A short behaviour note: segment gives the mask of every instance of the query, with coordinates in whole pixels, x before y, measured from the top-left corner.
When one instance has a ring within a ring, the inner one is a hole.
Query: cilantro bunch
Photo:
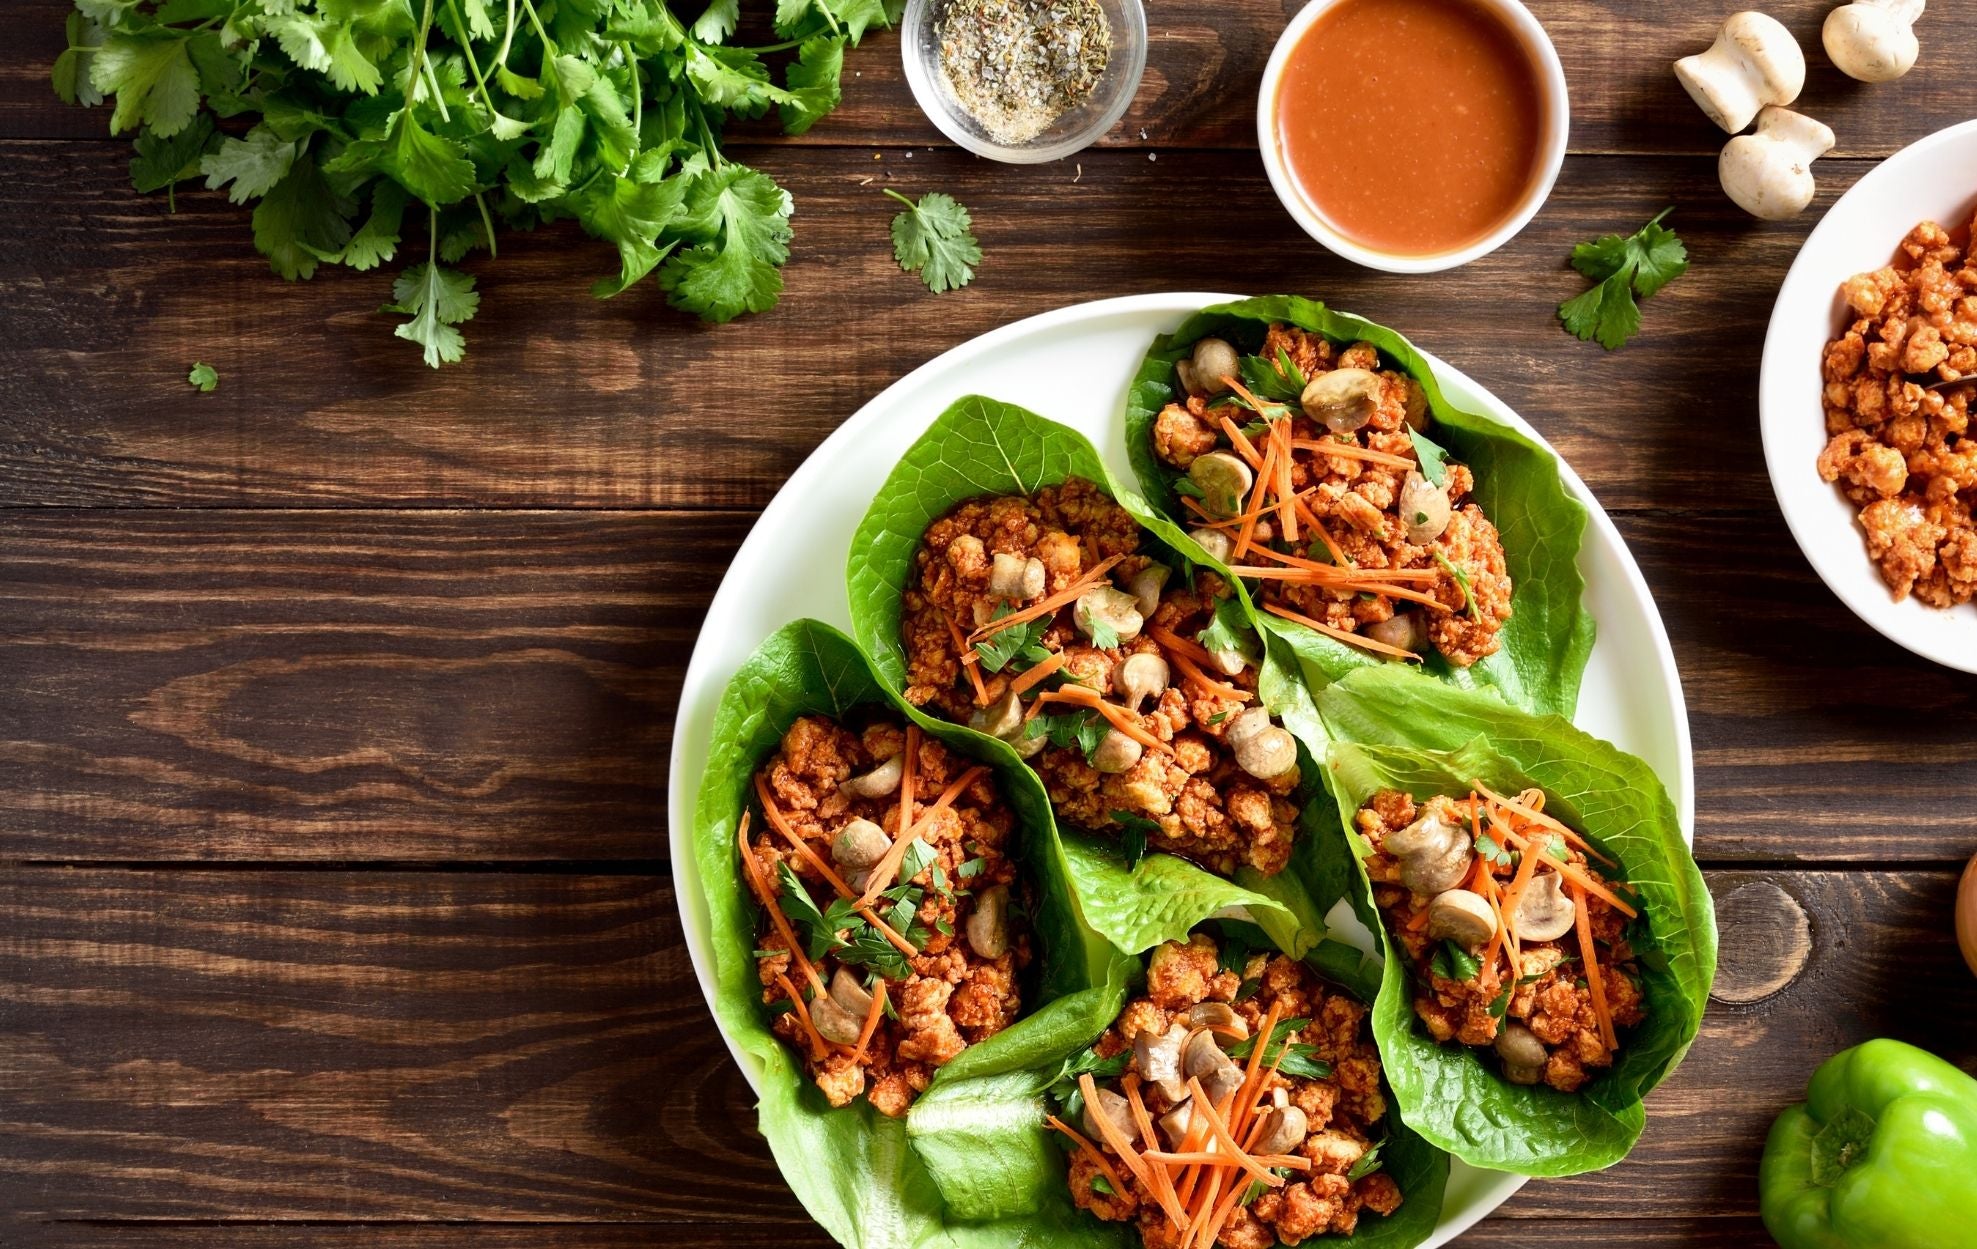
[[[406,317],[395,333],[421,346],[429,366],[462,358],[461,326],[479,307],[472,277],[448,267],[480,247],[496,255],[498,232],[567,218],[617,249],[619,268],[592,287],[607,299],[653,273],[673,305],[717,323],[774,306],[789,253],[791,196],[768,176],[724,157],[719,140],[729,117],[758,118],[774,107],[786,131],[799,134],[838,104],[843,53],[871,28],[895,21],[903,0],[776,0],[774,44],[733,46],[740,0],[713,0],[689,23],[661,0],[78,0],[52,80],[62,99],[91,106],[114,96],[111,133],[134,132],[133,185],[148,193],[197,177],[252,209],[253,242],[283,279],[310,278],[323,263],[368,270],[403,259],[386,310]],[[762,57],[787,57],[780,81]]]

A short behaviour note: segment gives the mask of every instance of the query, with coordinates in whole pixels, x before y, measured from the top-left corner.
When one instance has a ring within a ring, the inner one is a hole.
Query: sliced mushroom
[[[1029,737],[1026,730],[1025,709],[1018,694],[1011,691],[987,707],[978,709],[968,720],[969,727],[999,739],[1012,746],[1021,757],[1028,758],[1041,751],[1048,742],[1044,736]]]
[[[1390,646],[1417,653],[1427,645],[1428,637],[1424,619],[1420,613],[1413,611],[1397,612],[1389,618],[1366,627],[1365,634],[1369,639]]]
[[[1195,541],[1209,557],[1219,563],[1226,564],[1233,554],[1234,540],[1227,534],[1219,530],[1203,527],[1199,527],[1189,531],[1189,537]]]
[[[1187,1076],[1198,1080],[1211,1102],[1219,1102],[1243,1082],[1243,1071],[1225,1053],[1210,1032],[1203,1031],[1196,1034],[1188,1044],[1184,1054],[1183,1069]]]
[[[1207,396],[1220,393],[1228,389],[1225,379],[1236,376],[1239,371],[1239,359],[1234,347],[1224,340],[1211,337],[1197,341],[1189,358],[1177,363],[1177,375],[1183,386],[1191,393]]]
[[[841,967],[834,973],[829,986],[830,999],[843,1009],[862,1021],[871,1009],[873,994],[853,975],[845,968]],[[883,981],[879,981],[878,986],[880,993],[884,992]]]
[[[1090,764],[1099,772],[1109,774],[1123,773],[1137,764],[1143,755],[1143,747],[1140,742],[1115,728],[1108,730],[1091,755]]]
[[[1251,735],[1235,746],[1234,754],[1237,764],[1251,776],[1264,780],[1272,780],[1291,771],[1297,764],[1297,751],[1295,738],[1284,728],[1272,726]]]
[[[811,1019],[819,1034],[829,1041],[845,1045],[855,1045],[862,1030],[863,1018],[850,1013],[829,996],[820,996],[810,1002],[808,1008]]]
[[[1190,1028],[1208,1028],[1217,1030],[1218,1040],[1225,1035],[1238,1040],[1249,1035],[1248,1025],[1227,1002],[1201,1002],[1184,1012],[1183,1018]]]
[[[1260,1135],[1249,1152],[1256,1154],[1287,1154],[1303,1143],[1307,1134],[1307,1118],[1303,1110],[1293,1105],[1271,1106],[1264,1116]]]
[[[845,825],[832,841],[831,854],[834,862],[841,867],[865,870],[880,861],[892,845],[892,839],[878,824],[868,819],[856,818]]]
[[[1007,920],[1009,893],[1007,885],[995,885],[976,894],[974,908],[963,928],[970,946],[976,954],[986,959],[999,959],[1008,949]]]
[[[1000,598],[1013,601],[1024,601],[1041,596],[1047,587],[1047,569],[1040,559],[1033,557],[1026,558],[1012,553],[1000,552],[994,556],[989,583],[990,592]]]
[[[1493,1046],[1502,1061],[1504,1076],[1509,1082],[1522,1085],[1532,1085],[1538,1083],[1548,1059],[1548,1054],[1544,1045],[1528,1027],[1520,1022],[1505,1022]]]
[[[1183,1096],[1180,1101],[1158,1120],[1159,1129],[1167,1140],[1171,1149],[1178,1150],[1182,1148],[1193,1124],[1194,1116],[1191,1096]]]
[[[1448,940],[1472,949],[1490,940],[1496,933],[1496,917],[1488,902],[1478,894],[1465,889],[1450,889],[1435,896],[1428,907],[1428,935],[1431,940]]]
[[[1128,657],[1113,672],[1115,690],[1125,701],[1129,709],[1137,714],[1146,699],[1159,697],[1168,687],[1171,676],[1170,668],[1166,660],[1155,652],[1141,652]]]
[[[1159,1089],[1171,1102],[1184,1097],[1184,1082],[1181,1072],[1182,1047],[1190,1030],[1183,1024],[1173,1022],[1163,1034],[1143,1028],[1134,1037],[1134,1062],[1142,1078]]]
[[[1432,542],[1446,531],[1452,517],[1452,506],[1446,487],[1432,484],[1418,472],[1410,471],[1401,488],[1398,499],[1398,513],[1406,529],[1407,540],[1417,546]]]
[[[1312,378],[1301,393],[1300,406],[1306,415],[1325,424],[1334,433],[1351,433],[1365,426],[1377,410],[1383,393],[1383,384],[1376,374],[1361,368],[1338,368]]]
[[[896,793],[903,776],[903,753],[892,756],[867,772],[844,782],[841,788],[845,791],[861,797],[874,798],[884,797]]]
[[[1171,570],[1167,565],[1155,562],[1149,564],[1131,577],[1127,584],[1127,590],[1135,596],[1138,609],[1143,617],[1151,618],[1159,605],[1161,595],[1171,574]]]
[[[1562,936],[1573,927],[1576,917],[1575,903],[1562,889],[1563,876],[1556,871],[1544,871],[1537,874],[1527,885],[1518,901],[1514,924],[1514,932],[1520,941],[1537,941],[1554,940]]]
[[[1101,625],[1110,629],[1120,643],[1138,636],[1144,625],[1144,618],[1138,610],[1136,597],[1109,585],[1101,585],[1086,592],[1077,599],[1074,609],[1074,622],[1079,631],[1088,638],[1095,638]]]
[[[1230,452],[1216,451],[1197,456],[1188,469],[1189,478],[1202,493],[1201,504],[1210,515],[1218,517],[1233,517],[1241,514],[1243,502],[1254,485],[1254,473],[1246,462]]]
[[[1432,807],[1415,822],[1386,836],[1382,848],[1400,860],[1400,881],[1415,893],[1435,894],[1457,886],[1469,870],[1474,852],[1470,836],[1459,826],[1447,820],[1439,808]]]
[[[1100,1130],[1098,1116],[1102,1116],[1129,1145],[1138,1140],[1138,1129],[1127,1098],[1110,1089],[1098,1089],[1096,1099],[1086,1099],[1083,1125],[1088,1136],[1097,1141],[1108,1140],[1108,1135]]]

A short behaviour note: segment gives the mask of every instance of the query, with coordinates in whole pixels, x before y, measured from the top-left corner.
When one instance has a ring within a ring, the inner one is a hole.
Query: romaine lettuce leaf
[[[1338,342],[1367,341],[1424,386],[1436,423],[1432,436],[1475,472],[1477,500],[1499,528],[1514,586],[1512,615],[1503,628],[1501,651],[1465,670],[1431,657],[1429,669],[1454,686],[1492,688],[1513,706],[1571,716],[1593,640],[1593,620],[1580,604],[1584,584],[1575,564],[1585,525],[1584,508],[1566,494],[1554,456],[1529,438],[1485,416],[1458,409],[1447,400],[1426,360],[1404,337],[1387,328],[1299,297],[1271,296],[1208,307],[1153,343],[1129,391],[1126,413],[1128,451],[1146,500],[1161,514],[1178,520],[1185,516],[1172,484],[1179,474],[1158,460],[1152,445],[1152,425],[1161,408],[1181,398],[1173,367],[1201,337],[1216,334],[1253,349],[1271,321],[1296,325]],[[1290,641],[1314,690],[1357,669],[1382,666],[1386,661],[1277,617],[1264,614],[1262,623]]]

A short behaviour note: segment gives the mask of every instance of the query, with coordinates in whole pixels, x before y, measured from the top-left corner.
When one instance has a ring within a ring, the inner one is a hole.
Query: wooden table
[[[1465,1246],[1761,1244],[1753,1177],[1764,1127],[1828,1052],[1889,1033],[1971,1063],[1977,990],[1949,938],[1955,868],[1977,846],[1974,685],[1870,634],[1814,578],[1778,518],[1756,443],[1756,357],[1775,288],[1817,213],[1884,154],[1969,113],[1977,0],[1935,0],[1921,26],[1923,61],[1901,84],[1866,88],[1840,78],[1817,49],[1822,2],[1775,3],[1812,62],[1803,105],[1839,133],[1814,210],[1793,224],[1753,224],[1716,189],[1716,133],[1675,88],[1666,62],[1709,42],[1711,10],[1630,0],[1531,0],[1560,47],[1574,95],[1573,153],[1543,214],[1510,246],[1451,275],[1399,278],[1352,269],[1309,244],[1274,203],[1253,151],[1252,96],[1269,45],[1296,1],[1151,2],[1152,54],[1135,109],[1101,148],[1043,168],[1000,168],[946,148],[909,102],[889,34],[850,56],[845,107],[799,142],[739,135],[735,149],[794,191],[796,239],[779,308],[723,328],[672,313],[650,284],[607,304],[585,294],[609,253],[568,228],[502,239],[464,365],[432,374],[376,314],[387,279],[340,270],[287,286],[251,250],[246,211],[205,190],[137,197],[104,116],[58,105],[45,70],[63,42],[61,0],[12,0],[0,92],[0,840],[0,1245],[502,1249],[823,1245],[755,1136],[748,1092],[704,1009],[681,942],[663,836],[674,698],[706,602],[756,513],[821,437],[888,382],[954,344],[1018,317],[1094,297],[1177,288],[1307,292],[1397,326],[1501,395],[1554,441],[1611,511],[1655,590],[1686,680],[1699,785],[1697,844],[1723,919],[1723,970],[1696,1050],[1657,1094],[1640,1148],[1608,1173],[1530,1184]],[[1611,355],[1560,332],[1552,308],[1584,285],[1564,264],[1574,241],[1635,225],[1670,203],[1694,267],[1648,305],[1640,339]],[[968,290],[932,298],[890,260],[883,186],[952,192],[973,209],[987,259]],[[219,366],[221,389],[199,396],[183,380],[195,358]]]

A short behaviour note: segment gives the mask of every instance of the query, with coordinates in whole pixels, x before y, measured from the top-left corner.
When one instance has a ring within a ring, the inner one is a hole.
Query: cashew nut
[[[1410,470],[1398,494],[1398,514],[1405,527],[1408,542],[1418,545],[1424,545],[1435,540],[1447,530],[1452,514],[1452,506],[1446,487],[1432,484],[1418,472]]]
[[[1362,368],[1339,368],[1313,377],[1302,391],[1300,405],[1305,415],[1324,424],[1334,433],[1351,433],[1366,425],[1378,408],[1384,386],[1377,375]]]
[[[866,773],[849,779],[842,784],[841,789],[856,796],[871,798],[885,797],[896,792],[903,777],[903,752],[892,756],[879,764]]]
[[[1912,68],[1920,51],[1912,26],[1924,10],[1926,0],[1856,0],[1830,11],[1822,27],[1822,43],[1835,66],[1852,78],[1866,82],[1886,82],[1900,78]]]
[[[989,582],[990,592],[998,598],[1013,601],[1025,601],[1042,596],[1047,586],[1047,569],[1039,558],[1025,557],[1006,552],[998,552],[993,559]]]
[[[1141,652],[1128,657],[1113,672],[1115,690],[1125,701],[1129,709],[1137,714],[1146,699],[1159,697],[1168,687],[1171,675],[1168,662],[1157,653]]]
[[[1115,728],[1108,730],[1092,753],[1090,760],[1091,766],[1101,773],[1110,774],[1122,773],[1129,770],[1139,762],[1143,754],[1143,745],[1138,741]]]
[[[1730,198],[1747,212],[1763,220],[1781,220],[1797,214],[1809,204],[1817,189],[1809,166],[1835,144],[1835,135],[1826,125],[1782,107],[1768,106],[1759,114],[1756,132],[1731,139],[1719,156],[1719,181]]]
[[[1008,950],[1007,929],[1007,915],[1009,892],[1007,885],[995,885],[976,894],[974,909],[965,923],[964,930],[969,944],[976,954],[986,959],[998,959]]]
[[[1400,881],[1413,892],[1433,894],[1455,888],[1469,871],[1474,852],[1470,836],[1464,828],[1446,818],[1446,807],[1432,804],[1427,812],[1407,827],[1387,834],[1382,848],[1400,861]]]
[[[1494,937],[1496,930],[1495,914],[1487,901],[1475,892],[1458,888],[1444,891],[1433,898],[1428,907],[1428,936],[1434,940],[1450,940],[1466,948],[1474,949]]]
[[[1725,20],[1709,50],[1676,60],[1673,69],[1678,80],[1711,121],[1732,135],[1743,130],[1765,105],[1788,105],[1797,98],[1805,82],[1805,65],[1802,51],[1788,29],[1776,19],[1756,11],[1742,11]]]
[[[841,867],[856,869],[868,868],[879,861],[892,846],[892,840],[877,823],[865,818],[854,818],[842,828],[832,842],[831,853],[834,862]]]
[[[1243,502],[1254,485],[1254,473],[1246,462],[1230,452],[1214,451],[1196,457],[1188,469],[1188,477],[1202,493],[1202,505],[1210,515],[1220,518],[1241,515]]]
[[[1576,917],[1576,908],[1573,901],[1563,890],[1561,873],[1549,871],[1539,873],[1527,885],[1518,901],[1514,922],[1514,930],[1520,941],[1545,941],[1560,938],[1573,927]]]
[[[1191,393],[1208,396],[1220,393],[1228,389],[1225,379],[1239,374],[1239,358],[1234,348],[1226,340],[1210,337],[1197,341],[1189,358],[1177,363],[1177,375],[1184,388]]]
[[[1077,599],[1074,610],[1074,624],[1088,638],[1094,638],[1100,625],[1109,627],[1119,643],[1128,641],[1138,636],[1144,624],[1144,618],[1138,610],[1136,597],[1109,585],[1100,585],[1086,592]]]
[[[1549,1056],[1544,1045],[1528,1027],[1521,1023],[1512,1021],[1503,1026],[1495,1042],[1494,1048],[1502,1061],[1504,1076],[1511,1084],[1532,1085],[1538,1083]]]

